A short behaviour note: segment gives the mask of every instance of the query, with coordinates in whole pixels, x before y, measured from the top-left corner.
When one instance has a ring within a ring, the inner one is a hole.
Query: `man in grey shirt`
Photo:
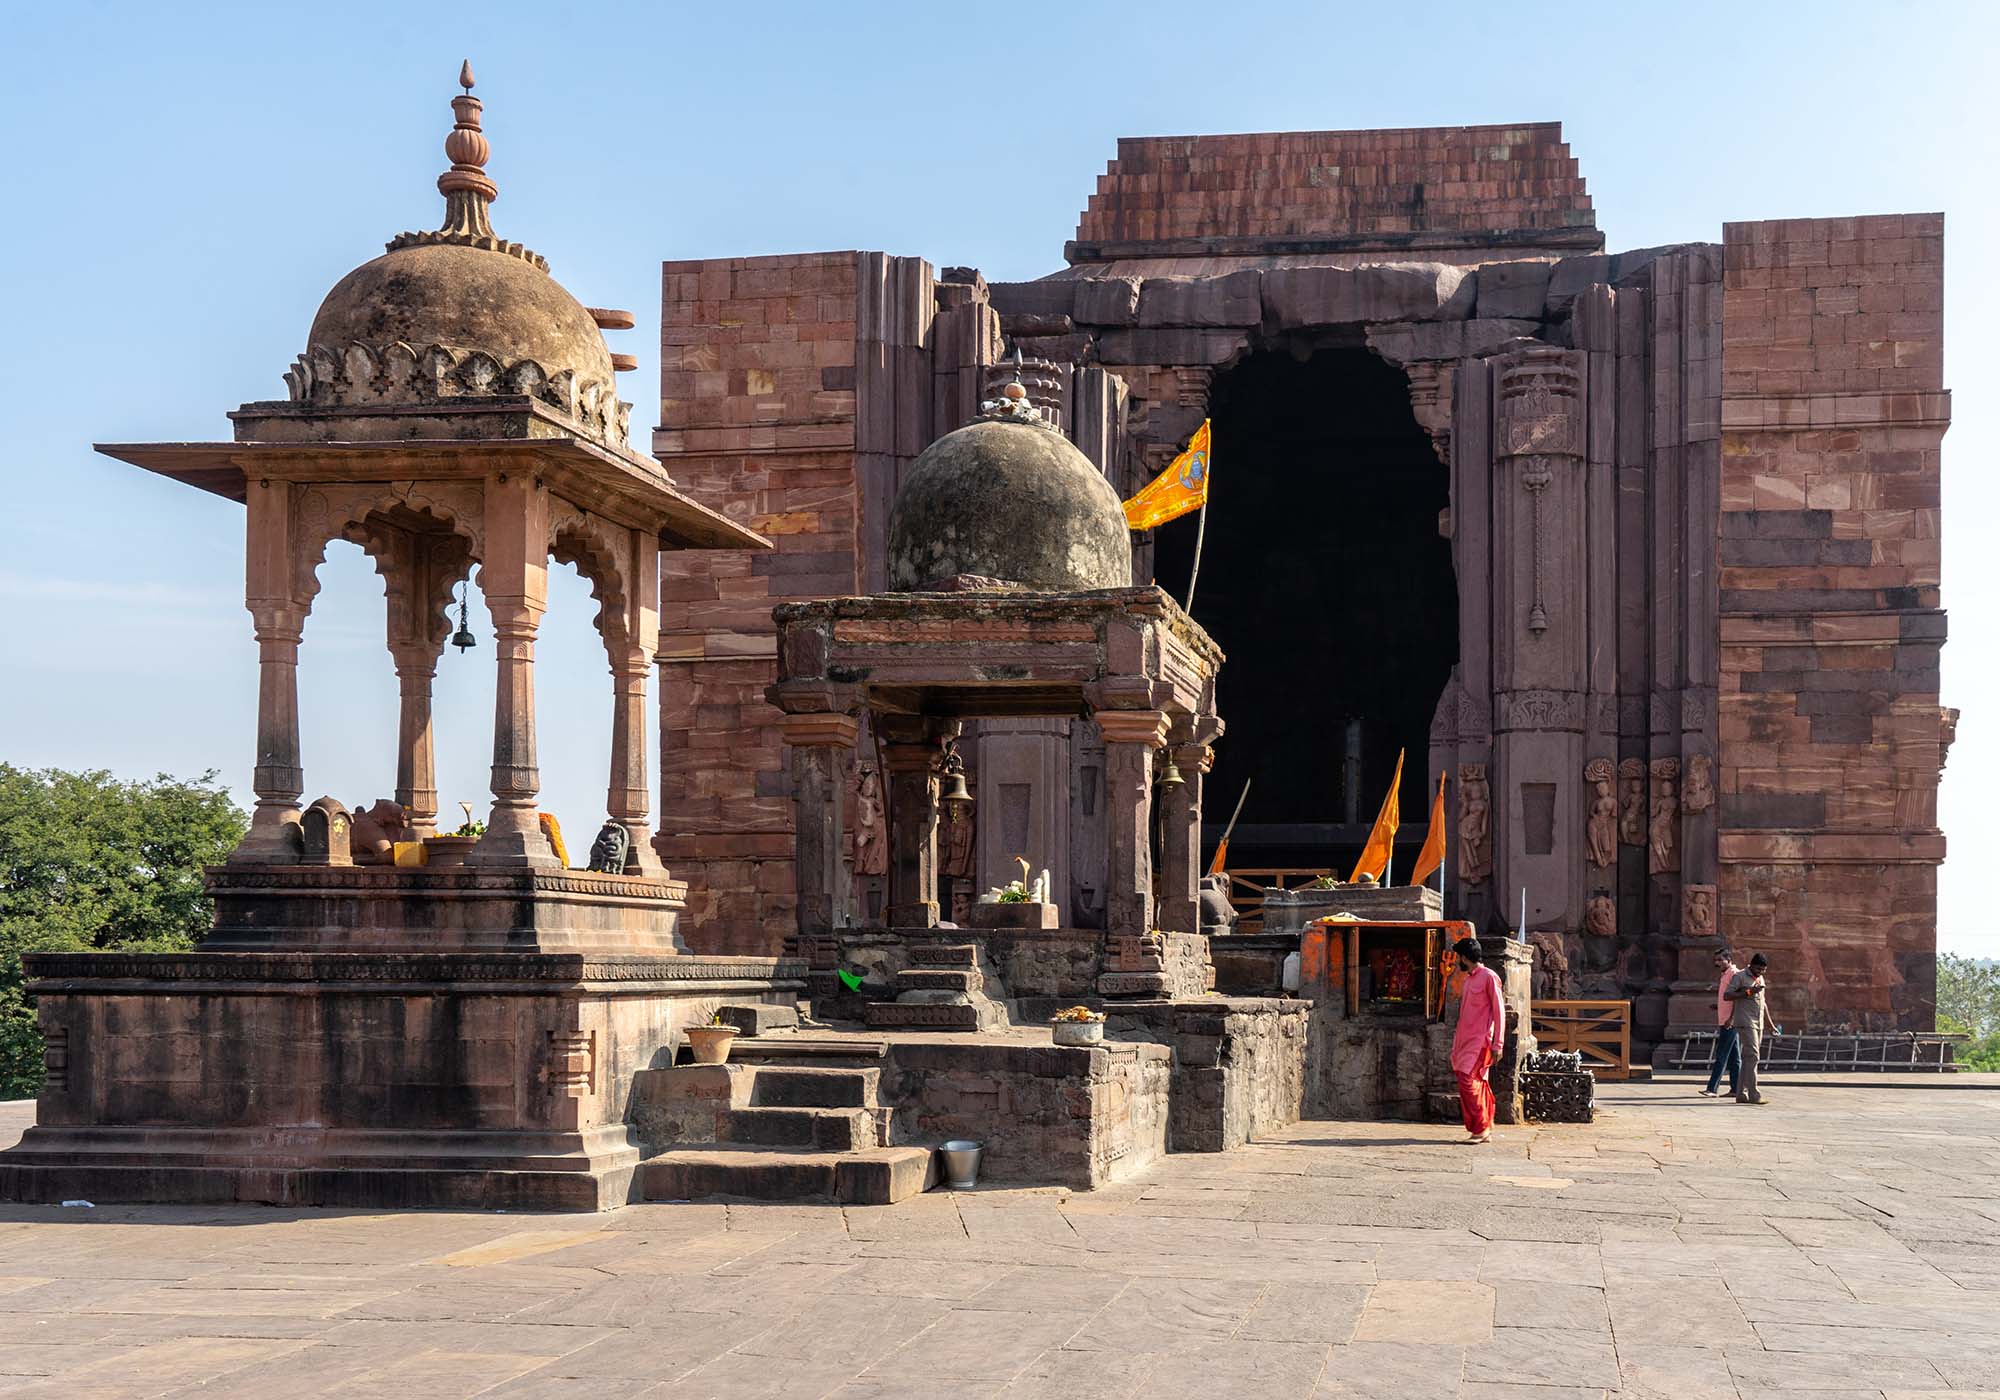
[[[1748,966],[1736,972],[1727,985],[1725,997],[1731,1004],[1732,1024],[1737,1033],[1743,1068],[1735,1099],[1739,1103],[1762,1104],[1766,1102],[1759,1090],[1758,1070],[1765,1028],[1776,1029],[1767,1009],[1765,975],[1769,960],[1762,952],[1752,955]]]

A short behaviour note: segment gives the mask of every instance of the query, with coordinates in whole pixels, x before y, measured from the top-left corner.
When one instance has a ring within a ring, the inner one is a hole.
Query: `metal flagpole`
[[[1213,453],[1212,430],[1208,441],[1207,460],[1202,461],[1202,504],[1199,511],[1197,533],[1189,584],[1184,610],[1191,615],[1205,535],[1205,528],[1210,489],[1212,483],[1211,470]]]
[[[1190,579],[1184,610],[1191,614],[1205,534],[1205,525],[1208,502],[1205,494],[1198,515],[1198,528]]]
[[[1230,819],[1218,844],[1218,849],[1225,845],[1231,835],[1244,806],[1251,783],[1251,779],[1246,779]]]

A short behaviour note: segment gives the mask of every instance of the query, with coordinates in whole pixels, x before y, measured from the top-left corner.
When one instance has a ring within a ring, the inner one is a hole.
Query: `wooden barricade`
[[[1229,878],[1229,900],[1237,915],[1236,932],[1240,934],[1262,933],[1264,920],[1262,902],[1267,891],[1297,889],[1330,875],[1331,871],[1325,868],[1229,868],[1224,871]]]
[[[1539,1050],[1576,1051],[1582,1055],[1584,1067],[1593,1071],[1599,1080],[1622,1080],[1630,1077],[1630,1002],[1622,1000],[1538,1000],[1531,1003],[1531,1023]]]

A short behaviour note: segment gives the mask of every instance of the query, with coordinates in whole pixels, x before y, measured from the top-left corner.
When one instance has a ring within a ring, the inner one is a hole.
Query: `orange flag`
[[[1225,866],[1228,839],[1226,835],[1220,841],[1207,873],[1211,875],[1223,873]]]
[[[1428,876],[1440,868],[1446,858],[1446,837],[1444,800],[1445,786],[1445,774],[1441,770],[1438,786],[1431,809],[1426,839],[1411,873],[1411,884],[1422,885]]]
[[[1394,775],[1367,842],[1348,883],[1355,883],[1364,873],[1381,880],[1391,857],[1393,841],[1399,826],[1399,787],[1405,752],[1400,750]]]

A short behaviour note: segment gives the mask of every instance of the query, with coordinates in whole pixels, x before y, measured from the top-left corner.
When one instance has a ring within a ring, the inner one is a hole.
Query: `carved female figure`
[[[1648,846],[1649,851],[1648,868],[1652,875],[1679,871],[1678,834],[1679,802],[1677,794],[1679,765],[1676,759],[1661,759],[1652,764],[1653,791]]]
[[[1620,798],[1619,835],[1624,844],[1636,846],[1646,844],[1646,767],[1642,759],[1625,759],[1619,764]]]
[[[855,874],[861,876],[877,876],[887,873],[887,843],[884,806],[879,774],[873,765],[864,763],[858,767],[855,825]]]
[[[1615,863],[1618,838],[1619,805],[1615,789],[1615,769],[1608,757],[1590,760],[1585,769],[1585,776],[1592,788],[1586,827],[1586,841],[1589,861],[1601,869]]]
[[[1462,764],[1459,771],[1459,858],[1461,879],[1469,884],[1487,879],[1492,867],[1490,794],[1484,764]]]

